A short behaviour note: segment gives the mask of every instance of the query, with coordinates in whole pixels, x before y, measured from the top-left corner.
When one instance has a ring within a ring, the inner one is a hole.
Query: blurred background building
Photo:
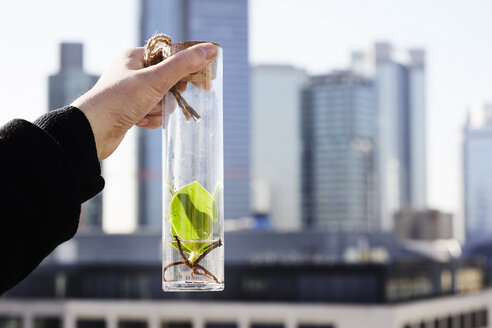
[[[410,208],[418,210],[425,209],[427,205],[426,150],[426,96],[425,51],[421,49],[413,49],[409,50],[395,49],[390,43],[376,43],[373,48],[367,52],[357,51],[352,54],[352,68],[357,73],[374,78],[377,101],[377,140],[375,147],[377,168],[378,208],[381,228],[387,231],[391,230],[393,215],[402,208]]]
[[[492,175],[491,171],[492,159],[492,105],[488,104],[478,103],[471,106],[464,130],[463,152],[464,202],[466,233],[466,237],[468,241],[476,241],[481,239],[490,238],[492,235]]]
[[[302,125],[303,156],[302,161],[302,206],[303,220],[305,228],[351,231],[378,231],[380,225],[376,210],[376,196],[374,143],[377,135],[376,114],[377,113],[374,83],[369,79],[348,71],[339,71],[327,75],[311,77],[303,90],[301,119]]]
[[[49,77],[48,91],[49,95],[49,102],[48,106],[49,110],[54,110],[68,105],[92,87],[97,81],[99,76],[89,74],[83,70],[83,44],[79,43],[60,43],[60,65],[59,72]],[[93,198],[85,202],[82,206],[82,211],[80,221],[80,231],[102,230],[102,192]]]
[[[251,158],[252,192],[251,196],[253,214],[263,214],[271,219],[274,227],[277,231],[296,230],[301,228],[301,144],[301,131],[300,90],[307,77],[306,72],[300,69],[286,65],[259,65],[252,67],[251,84],[251,107],[252,111],[251,126]]]
[[[395,237],[402,239],[427,240],[449,239],[453,239],[454,235],[453,230],[453,216],[449,213],[444,213],[437,210],[419,210],[421,211],[405,209],[396,213],[394,217],[394,231]]]
[[[231,327],[249,328],[266,327],[318,327],[369,327],[488,327],[489,314],[491,310],[490,271],[481,261],[460,259],[449,250],[438,250],[431,246],[424,251],[415,250],[403,243],[397,241],[391,234],[313,231],[284,233],[270,232],[236,232],[226,234],[226,290],[219,293],[162,293],[161,288],[161,258],[159,249],[160,233],[149,232],[122,235],[82,234],[57,248],[32,275],[6,294],[0,302],[0,326],[5,327],[131,327],[172,327],[176,328]]]
[[[248,59],[248,0],[229,0],[141,0],[140,44],[144,44],[155,32],[164,32],[172,37],[174,42],[189,40],[213,41],[219,43],[224,50],[224,164],[225,215],[226,220],[248,216],[250,212],[250,74]],[[154,228],[159,230],[162,218],[161,165],[161,133],[159,129],[151,131],[140,129],[139,135],[139,221],[141,226]]]

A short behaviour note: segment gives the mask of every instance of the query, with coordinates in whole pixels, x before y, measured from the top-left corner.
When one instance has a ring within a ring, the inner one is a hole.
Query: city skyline
[[[401,46],[420,45],[428,50],[429,122],[428,126],[429,138],[429,206],[460,214],[461,194],[460,180],[461,151],[460,140],[467,104],[476,99],[489,99],[492,76],[487,64],[492,52],[487,33],[490,23],[485,15],[492,8],[492,4],[473,0],[466,3],[455,1],[416,1],[404,4],[381,0],[371,2],[349,1],[341,3],[314,0],[302,2],[292,1],[262,1],[252,0],[250,7],[250,58],[252,63],[289,63],[309,71],[321,73],[335,67],[349,66],[346,56],[348,51],[367,46],[376,40],[388,40]],[[58,9],[48,11],[42,3],[33,1],[25,3],[5,2],[0,5],[1,20],[5,27],[0,33],[6,44],[17,44],[18,51],[1,53],[0,58],[5,63],[22,63],[22,68],[18,65],[9,65],[4,68],[0,81],[3,90],[8,90],[0,100],[2,123],[17,116],[32,120],[43,113],[47,102],[45,77],[56,70],[56,46],[62,40],[82,41],[86,46],[87,67],[89,72],[101,73],[120,49],[137,44],[138,5],[132,0],[99,2],[92,0],[84,2],[53,0],[52,7]],[[17,106],[18,101],[27,93],[31,96],[30,106]],[[32,41],[28,44],[18,44],[18,35],[31,35]],[[283,6],[281,15],[272,15],[279,6]],[[36,50],[36,60],[32,60],[32,49]],[[67,14],[73,12],[81,13],[75,16]],[[24,11],[26,4],[30,8],[29,12]],[[126,188],[133,188],[131,184],[125,183]],[[107,17],[111,17],[111,24],[107,24]],[[415,17],[419,17],[419,22],[415,25]],[[114,12],[116,4],[120,10]],[[15,17],[25,17],[21,21]],[[91,17],[89,25],[86,17]],[[460,27],[457,21],[464,22]]]

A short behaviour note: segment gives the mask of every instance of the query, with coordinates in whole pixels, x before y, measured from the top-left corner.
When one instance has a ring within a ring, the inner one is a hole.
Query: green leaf
[[[196,180],[177,191],[171,200],[169,210],[169,218],[171,226],[171,234],[177,236],[182,240],[206,240],[211,237],[217,216],[217,207],[214,199],[207,190],[200,185]],[[203,253],[210,242],[181,242],[183,251],[189,254],[193,253],[196,260],[197,255]],[[170,242],[177,249],[177,242]]]

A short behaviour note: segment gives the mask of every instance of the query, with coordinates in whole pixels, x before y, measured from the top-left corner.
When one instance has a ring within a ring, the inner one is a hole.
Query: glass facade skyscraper
[[[376,154],[378,201],[378,211],[382,229],[388,231],[392,229],[393,217],[401,209],[410,208],[416,210],[425,210],[427,205],[426,148],[426,112],[425,51],[420,49],[405,50],[395,49],[388,43],[376,43],[373,49],[367,53],[357,52],[353,54],[353,70],[358,73],[366,75],[374,80],[377,103],[377,118],[378,130],[375,144]]]
[[[379,222],[376,217],[375,162],[374,144],[377,132],[376,117],[376,102],[374,84],[372,80],[348,71],[341,71],[326,75],[312,77],[302,92],[302,174],[303,220],[306,228],[316,228],[352,231],[375,231],[379,229]]]
[[[492,105],[475,104],[471,107],[467,122],[464,129],[463,158],[464,178],[464,209],[465,215],[466,237],[467,241],[475,241],[492,236],[492,125]]]
[[[99,77],[95,75],[87,74],[83,68],[83,44],[79,43],[61,43],[60,48],[60,68],[59,72],[53,75],[49,76],[49,110],[54,110],[68,105],[81,95],[90,89],[97,81]],[[80,223],[82,230],[102,230],[102,193],[99,194],[82,204]]]
[[[214,41],[222,46],[224,53],[224,141],[225,219],[250,215],[250,176],[249,172],[250,140],[249,122],[250,106],[249,102],[250,92],[250,77],[248,59],[248,0],[141,0],[140,40],[142,45],[155,33],[165,33],[171,36],[174,42],[193,40]],[[139,130],[139,215],[140,225],[144,227],[160,227],[162,215],[161,168],[161,130]]]

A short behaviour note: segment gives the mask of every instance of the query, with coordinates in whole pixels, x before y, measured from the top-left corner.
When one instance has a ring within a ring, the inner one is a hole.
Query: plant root
[[[213,243],[207,247],[204,253],[199,256],[195,262],[191,263],[186,256],[181,245],[180,239],[177,236],[173,236],[177,243],[179,253],[182,259],[182,261],[173,262],[167,265],[163,269],[162,278],[164,282],[172,282],[177,280],[167,280],[165,276],[166,271],[172,267],[180,265],[183,265],[189,268],[191,272],[190,275],[192,281],[195,275],[200,275],[211,280],[205,283],[223,283],[218,280],[217,277],[199,263],[206,256],[213,250],[223,245],[221,239]]]

